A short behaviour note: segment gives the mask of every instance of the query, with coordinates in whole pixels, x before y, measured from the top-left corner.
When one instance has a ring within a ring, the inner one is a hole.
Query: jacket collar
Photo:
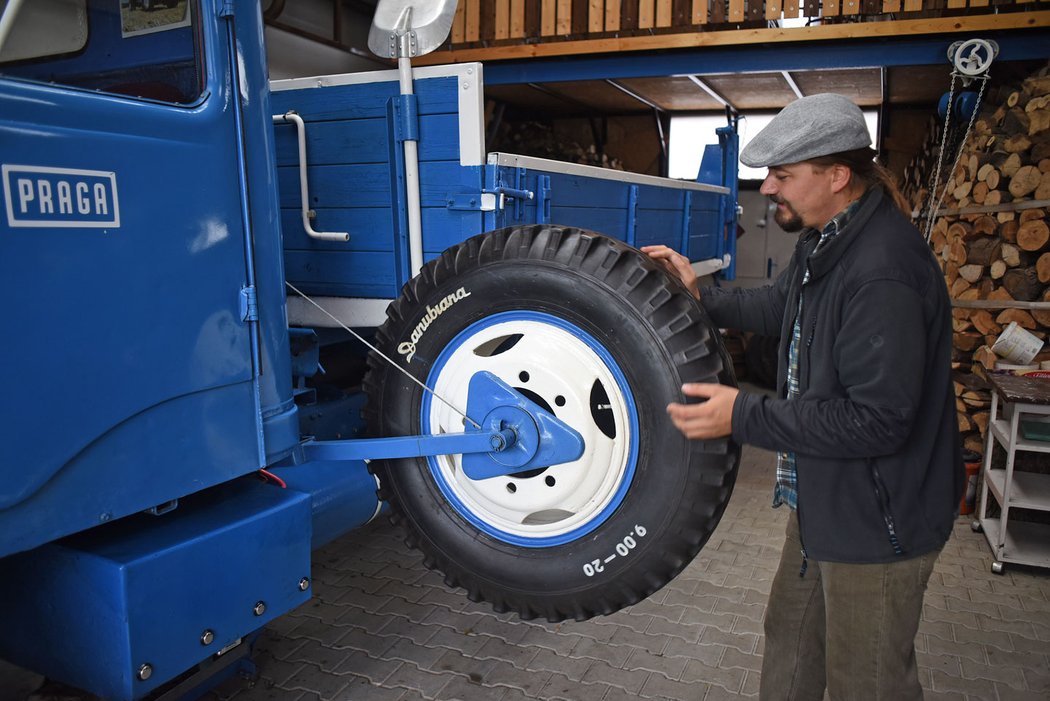
[[[840,232],[831,238],[814,254],[813,249],[820,237],[820,232],[810,229],[803,237],[802,244],[810,254],[808,261],[811,281],[823,275],[834,267],[845,252],[860,235],[867,222],[884,199],[882,188],[877,186],[870,188],[862,197],[858,208]]]

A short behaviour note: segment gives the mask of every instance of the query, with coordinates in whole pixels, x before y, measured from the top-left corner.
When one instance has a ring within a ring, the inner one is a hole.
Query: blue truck
[[[7,302],[9,330],[0,351],[5,400],[0,432],[0,658],[108,699],[189,698],[250,662],[251,643],[267,623],[309,600],[311,550],[387,512],[449,585],[525,618],[584,619],[634,604],[671,580],[706,543],[732,491],[740,449],[729,441],[687,442],[664,417],[684,381],[736,382],[719,336],[695,299],[635,247],[663,242],[731,273],[735,236],[735,131],[727,126],[706,156],[698,182],[683,182],[484,151],[481,64],[412,69],[399,54],[399,70],[268,83],[260,4],[254,0],[197,0],[171,25],[127,32],[120,0],[12,1],[0,15],[0,284]],[[410,26],[389,37],[409,47]]]

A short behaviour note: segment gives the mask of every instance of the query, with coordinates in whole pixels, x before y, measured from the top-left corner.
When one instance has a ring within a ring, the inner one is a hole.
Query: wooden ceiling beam
[[[759,28],[614,37],[568,41],[556,41],[440,51],[413,59],[416,66],[473,61],[490,61],[640,51],[649,51],[765,43],[853,40],[967,32],[1014,30],[1050,27],[1050,11],[1033,11],[959,17],[947,17],[824,25],[784,28]]]
[[[707,84],[699,77],[695,75],[686,75],[691,81],[717,101],[735,113],[739,113],[738,109],[724,97]]]

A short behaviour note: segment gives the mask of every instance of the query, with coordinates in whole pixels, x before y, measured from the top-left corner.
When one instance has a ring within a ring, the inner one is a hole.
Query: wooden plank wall
[[[704,25],[753,22],[759,27],[768,21],[802,16],[813,17],[822,11],[823,17],[848,20],[855,17],[919,12],[940,14],[941,10],[959,10],[1001,4],[1010,0],[460,0],[451,37],[452,48],[482,42],[519,42],[523,40],[554,41],[570,37],[575,39],[614,34],[632,34],[656,32],[693,31]]]

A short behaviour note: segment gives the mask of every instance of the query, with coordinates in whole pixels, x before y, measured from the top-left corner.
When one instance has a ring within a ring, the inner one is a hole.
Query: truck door
[[[0,557],[65,534],[161,504],[258,467],[260,450],[250,328],[242,308],[248,266],[237,148],[237,124],[230,86],[234,85],[225,22],[195,0],[180,0],[147,10],[126,0],[38,0],[23,3],[0,50],[0,153],[3,211],[0,217],[0,286],[6,311],[6,339],[0,346],[0,377],[7,403],[0,431],[6,455],[0,463]]]

